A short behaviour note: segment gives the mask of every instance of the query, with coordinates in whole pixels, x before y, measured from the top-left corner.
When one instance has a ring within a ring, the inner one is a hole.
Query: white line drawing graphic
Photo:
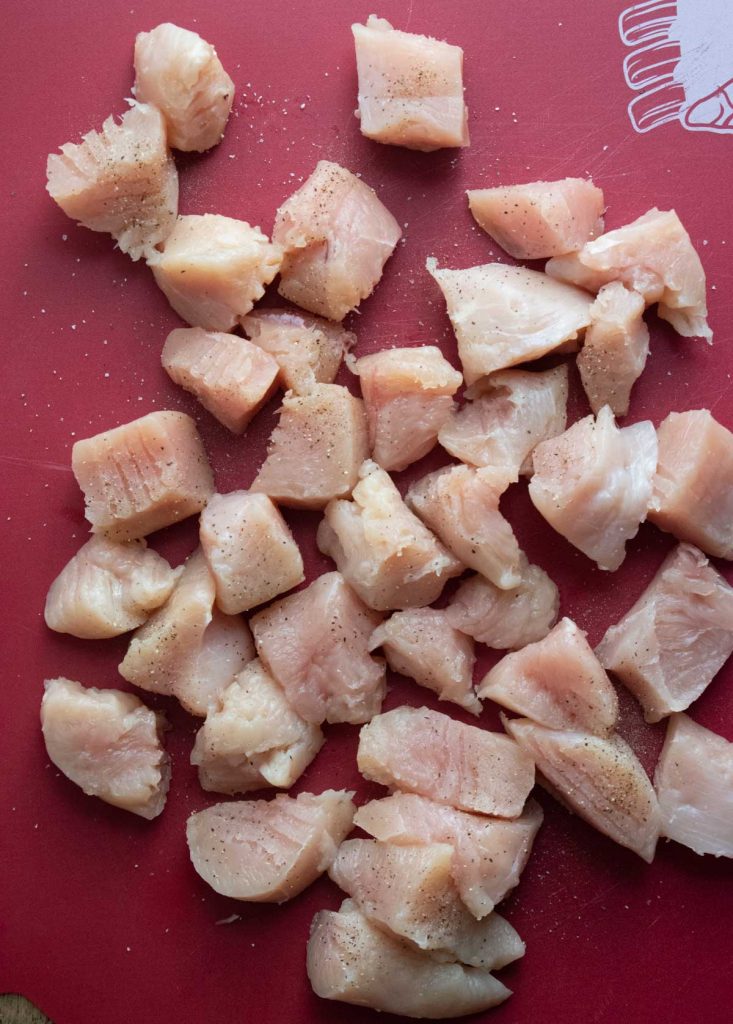
[[[624,75],[629,88],[636,93],[627,108],[634,130],[643,134],[676,119],[686,130],[733,134],[733,0],[644,0],[625,9],[619,17],[619,31],[622,41],[630,50],[624,59]]]

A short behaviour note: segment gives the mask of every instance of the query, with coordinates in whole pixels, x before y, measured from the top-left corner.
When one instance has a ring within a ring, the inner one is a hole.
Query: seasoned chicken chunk
[[[612,282],[601,288],[590,310],[591,323],[586,332],[584,344],[577,361],[582,383],[592,409],[596,414],[606,403],[617,417],[628,413],[631,390],[644,368],[649,352],[649,331],[642,318],[645,306],[642,296],[629,290],[620,282]]]

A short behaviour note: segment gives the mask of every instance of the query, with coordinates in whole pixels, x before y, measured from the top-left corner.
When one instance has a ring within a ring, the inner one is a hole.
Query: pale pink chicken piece
[[[453,848],[450,870],[454,882],[464,903],[477,919],[484,918],[517,884],[529,858],[534,840],[543,819],[542,808],[530,798],[521,817],[511,820],[476,815],[455,809],[415,794],[395,792],[392,796],[371,801],[357,809],[353,824],[380,841],[400,845],[447,843]]]
[[[478,468],[461,465],[444,468],[429,474],[411,485],[405,497],[406,503],[464,565],[477,571],[499,588],[506,590],[518,587],[522,581],[522,554],[511,526],[498,509],[500,498],[513,479],[513,475],[502,468]]]
[[[428,454],[436,444],[439,431],[455,407],[452,397],[462,383],[462,377],[435,346],[387,349],[358,359],[351,368],[359,377],[367,414],[372,457],[384,470],[399,471]]]
[[[255,310],[240,320],[240,324],[249,339],[273,357],[279,365],[282,385],[298,394],[307,394],[316,383],[331,384],[335,379],[345,354],[356,345],[356,336],[342,326],[293,308]]]
[[[487,970],[439,960],[418,950],[368,921],[350,900],[345,900],[338,912],[320,911],[313,919],[307,950],[307,973],[314,991],[320,997],[414,1018],[443,1019],[473,1014],[502,1003],[512,993]]]
[[[351,897],[360,911],[369,919],[422,950],[431,951],[447,959],[491,970],[503,967],[524,955],[525,946],[512,926],[495,912],[478,921],[462,902],[451,875],[453,848],[448,844],[399,845],[363,839],[354,839],[343,842],[329,869],[330,878]]]
[[[553,528],[604,570],[616,571],[625,558],[627,541],[633,538],[646,518],[652,496],[658,449],[656,433],[650,420],[619,429],[609,406],[604,406],[595,418],[591,415],[573,424],[565,433],[538,445],[533,454],[534,474],[529,485],[530,498],[537,509]]]
[[[649,331],[642,318],[645,306],[642,296],[629,290],[620,282],[611,282],[601,288],[590,310],[591,323],[586,332],[583,348],[576,359],[583,386],[593,412],[597,414],[604,405],[608,405],[616,416],[625,416],[629,408],[631,390],[644,369],[649,352]]]
[[[157,411],[89,438],[77,441],[72,448],[72,471],[85,497],[85,513],[94,533],[102,533],[114,540],[134,540],[200,512],[214,491],[213,474],[194,420],[183,412]]]
[[[440,699],[450,701],[477,715],[481,713],[481,706],[473,688],[472,676],[475,660],[473,640],[451,626],[444,611],[431,608],[420,608],[395,612],[390,618],[376,628],[369,642],[369,650],[381,648],[391,669],[413,679],[419,684],[437,693]]]
[[[270,242],[265,234],[245,221],[214,214],[179,216],[160,250],[150,255],[148,261],[156,281],[177,314],[189,324],[212,331],[228,332],[249,312],[279,271],[282,255],[280,248]]]
[[[505,735],[461,723],[444,714],[427,709],[402,706],[377,716],[360,730],[357,761],[360,772],[368,779],[389,787],[415,793],[459,809],[508,818],[519,817],[534,782],[533,760]]]
[[[134,51],[135,81],[132,91],[138,100],[153,104],[161,110],[166,122],[168,143],[177,150],[202,152],[216,145],[222,138],[234,98],[234,83],[224,69],[214,47],[195,33],[171,23],[162,23],[150,31],[137,34]]]
[[[60,771],[87,794],[148,819],[153,819],[163,811],[170,779],[170,760],[162,745],[161,738],[166,725],[165,717],[148,709],[136,696],[113,689],[101,690],[64,678],[46,680],[41,709],[41,723],[48,756]]]
[[[279,370],[277,362],[259,347],[238,336],[227,333],[208,331],[195,327],[174,329],[168,336],[164,345],[161,359],[163,367],[173,381],[193,394],[205,408],[233,433],[241,434],[253,417],[277,389]]]
[[[563,803],[594,827],[617,843],[632,850],[649,863],[653,860],[660,827],[660,814],[657,799],[648,776],[630,746],[617,735],[601,737],[578,731],[548,729],[526,719],[503,719],[506,729],[528,755],[534,759],[537,769],[550,784],[550,792],[561,797]]]
[[[701,337],[712,343],[712,332],[707,324],[706,285],[705,273],[698,255],[676,212],[654,208],[633,222],[589,241],[578,252],[552,258],[546,266],[546,272],[556,280],[573,283],[596,293],[605,284],[617,280],[643,296],[646,304],[658,303],[658,315],[669,322],[680,335],[687,337]]]
[[[191,763],[197,766],[200,784],[204,790],[230,794],[243,793],[269,786],[287,789],[297,780],[319,751],[325,740],[319,726],[305,722],[290,706],[283,691],[256,658],[244,668],[221,696],[219,706],[209,711],[204,724],[198,732],[191,756]]]
[[[695,544],[708,554],[720,558],[733,559],[733,434],[713,418],[709,410],[701,409],[681,413],[671,412],[657,429],[659,453],[653,493],[648,518],[659,528],[672,533],[679,539]]]
[[[603,214],[605,207],[603,192],[588,179],[566,178],[558,181],[541,181],[467,191],[469,207],[477,223],[507,252],[516,259],[529,260],[548,258],[578,250],[588,241],[602,233],[604,227]]]
[[[300,893],[329,867],[341,842],[351,829],[355,809],[351,792],[327,790],[320,794],[302,793],[294,798],[280,793],[270,801],[260,800],[219,803],[192,815],[187,821],[187,837],[190,855],[195,870],[217,893],[244,901],[282,903]]]
[[[685,714],[678,713],[670,716],[664,745],[655,771],[654,782],[661,810],[661,834],[688,847],[699,855],[709,854],[733,858],[733,743],[696,723]]]
[[[468,112],[464,99],[463,80],[463,50],[459,47],[433,38],[397,30],[386,20],[370,14],[365,25],[353,24],[358,78],[358,109],[356,113],[363,135],[378,142],[428,152],[447,147],[465,147],[469,145]]]
[[[502,590],[479,575],[471,577],[461,584],[446,609],[448,621],[455,628],[494,649],[518,649],[544,638],[558,619],[559,597],[557,586],[540,567],[531,564],[522,556],[520,585],[512,590]]]
[[[200,518],[200,539],[203,552],[215,583],[217,605],[225,614],[232,615],[252,609],[293,588],[305,580],[302,556],[290,530],[274,502],[264,494],[236,491],[225,494],[215,494],[209,501]]]
[[[178,205],[178,178],[176,168],[166,142],[166,130],[163,116],[155,106],[134,103],[117,123],[111,115],[104,123],[100,132],[90,131],[79,144],[67,143],[61,147],[61,153],[48,155],[46,189],[66,215],[93,231],[111,234],[121,250],[135,260],[152,255],[157,245],[165,241],[175,225]]]
[[[197,549],[188,559],[167,602],[152,615],[133,635],[119,671],[123,678],[144,690],[175,696],[191,714],[205,716],[210,709],[217,706],[221,695],[245,665],[254,658],[255,653],[249,629],[242,618],[225,615],[214,607],[215,585],[201,550]]]
[[[279,420],[271,436],[266,459],[251,485],[251,491],[265,493],[281,504],[295,508],[322,509],[334,498],[349,496],[358,479],[359,467],[368,456],[367,422],[363,403],[342,386],[331,384],[316,384],[305,395],[285,394]]]
[[[273,242],[280,246],[284,254],[279,291],[283,297],[309,311],[332,320],[340,321],[370,295],[381,278],[384,266],[401,236],[399,224],[368,185],[349,171],[335,163],[321,160],[308,179],[278,209],[273,230]]]
[[[668,556],[651,582],[633,606],[617,624],[609,628],[596,651],[601,663],[626,685],[642,704],[646,720],[654,723],[672,712],[685,710],[701,695],[733,651],[733,590],[699,550],[687,544],[681,544]]]
[[[607,737],[614,729],[618,716],[618,697],[605,671],[588,642],[585,634],[570,618],[563,618],[543,639],[507,655],[488,672],[479,687],[480,695],[552,729],[573,729]]]
[[[167,601],[180,570],[173,570],[167,561],[147,546],[144,540],[117,542],[99,534],[86,542],[65,566],[48,589],[44,612],[45,622],[52,630],[85,639],[99,639],[117,636],[141,625],[150,613]]]
[[[566,364],[544,371],[505,370],[477,380],[465,394],[466,404],[449,416],[438,435],[439,442],[450,454],[468,464],[505,469],[516,479],[521,475],[531,476],[533,470],[531,454],[536,445],[563,432],[567,423],[568,371]]]
[[[334,560],[340,572],[369,607],[380,611],[426,606],[438,598],[447,580],[462,573],[463,567],[408,508],[388,474],[373,462],[367,461],[361,466],[359,483],[354,487],[351,501],[336,500],[329,503],[318,529],[317,540],[319,549]]]
[[[369,640],[381,617],[365,606],[339,573],[333,572],[321,576],[306,588],[269,606],[250,620],[259,656],[283,689],[292,708],[307,721],[317,723],[325,721],[360,724],[370,720],[380,709],[385,693],[385,667],[383,661],[369,656]]]
[[[435,258],[429,258],[426,267],[443,292],[449,316],[458,341],[458,350],[467,384],[471,385],[481,377],[502,369],[539,358],[576,339],[590,322],[591,296],[578,288],[552,279],[542,272],[494,263],[459,270],[439,269]]]

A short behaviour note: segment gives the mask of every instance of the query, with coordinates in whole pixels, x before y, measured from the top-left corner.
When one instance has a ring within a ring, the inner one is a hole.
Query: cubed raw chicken
[[[443,1019],[473,1014],[500,1004],[512,993],[487,970],[437,960],[372,924],[361,914],[351,900],[345,900],[338,912],[320,911],[313,919],[307,950],[307,973],[314,991],[320,997],[414,1018]]]
[[[710,555],[733,560],[733,434],[713,418],[709,410],[700,409],[681,413],[671,412],[658,428],[659,455],[653,493],[648,518],[658,527],[672,533],[679,539],[695,544]]]
[[[422,950],[433,951],[446,959],[491,970],[501,968],[524,955],[525,946],[512,926],[495,912],[480,921],[473,917],[460,898],[451,875],[452,845],[432,844],[404,846],[364,839],[354,839],[343,842],[329,869],[329,875],[354,901],[359,910],[367,917]]]
[[[520,474],[531,476],[533,470],[531,454],[538,443],[565,431],[567,421],[568,373],[566,364],[546,371],[507,370],[498,372],[476,382],[465,394],[466,404],[449,416],[438,435],[439,442],[448,452],[465,463],[508,470],[516,480]]]
[[[195,870],[217,893],[244,901],[282,903],[300,893],[329,867],[341,842],[351,829],[355,809],[351,792],[327,790],[320,794],[302,793],[294,798],[280,793],[270,801],[260,800],[219,803],[192,815],[187,821],[187,836],[190,855]]]
[[[427,475],[410,486],[405,499],[406,503],[464,565],[477,571],[499,588],[507,590],[518,587],[522,581],[522,554],[511,526],[498,509],[500,498],[514,477],[503,468],[478,468],[462,465],[443,468]]]
[[[387,349],[361,358],[351,367],[359,377],[367,414],[372,457],[384,470],[399,471],[428,454],[436,444],[439,431],[455,407],[452,397],[462,383],[462,377],[443,356],[439,348],[433,346]]]
[[[670,717],[663,749],[655,771],[654,782],[661,810],[661,834],[688,847],[698,854],[733,857],[733,743],[696,723],[685,714],[677,713]]]
[[[699,550],[688,544],[681,544],[667,557],[650,584],[620,622],[608,629],[596,652],[602,664],[620,678],[642,704],[646,720],[654,723],[672,712],[685,710],[701,695],[733,651],[733,590]]]
[[[558,793],[566,805],[595,828],[619,844],[632,850],[649,863],[653,859],[660,828],[660,814],[656,796],[646,772],[629,745],[617,735],[604,738],[577,731],[548,729],[526,719],[504,720],[506,729],[528,755],[533,758],[539,771],[549,783],[553,794]]]
[[[357,809],[353,824],[383,842],[411,846],[418,844],[447,843],[454,849],[450,865],[452,878],[464,903],[477,919],[484,918],[517,884],[529,858],[534,840],[543,819],[543,811],[531,798],[520,818],[509,820],[476,815],[455,809],[415,794],[398,792],[388,797],[371,801]]]
[[[428,152],[447,147],[469,146],[468,113],[464,100],[463,81],[463,50],[459,47],[433,38],[397,30],[386,20],[370,14],[365,25],[353,24],[358,78],[358,116],[363,135],[378,142]]]
[[[585,633],[569,618],[563,618],[545,638],[507,655],[484,677],[479,689],[480,695],[552,729],[573,729],[607,737],[614,729],[618,716],[618,701],[616,693],[604,669],[588,643]]]
[[[455,628],[492,648],[503,650],[519,649],[546,636],[557,620],[559,608],[559,596],[557,586],[540,567],[528,564],[523,555],[521,565],[522,582],[513,590],[502,590],[479,575],[471,577],[461,584],[446,609],[448,621]]]
[[[162,350],[162,365],[173,381],[193,394],[209,412],[233,433],[241,434],[257,411],[263,406],[277,388],[279,369],[277,362],[263,350],[247,340],[232,334],[208,331],[196,327],[175,329],[169,335]]]
[[[427,709],[402,706],[377,716],[360,730],[357,761],[360,772],[368,779],[389,787],[415,793],[459,809],[508,818],[519,817],[534,782],[533,760],[505,735],[461,723],[444,714]]]
[[[270,439],[267,456],[251,486],[251,491],[265,493],[281,504],[296,508],[322,509],[335,497],[348,497],[357,481],[360,466],[368,454],[367,422],[363,403],[342,386],[331,384],[316,384],[305,395],[285,394],[279,420]]]
[[[461,573],[464,568],[408,508],[388,474],[373,462],[367,460],[360,469],[360,481],[354,488],[352,501],[336,500],[329,503],[318,529],[317,540],[320,550],[335,560],[339,570],[368,606],[378,610],[387,610],[426,606],[438,598],[447,580]]]
[[[41,709],[41,723],[48,756],[60,771],[87,794],[148,819],[154,818],[163,811],[170,779],[170,760],[161,743],[161,737],[166,725],[164,717],[147,708],[136,696],[113,689],[101,690],[63,678],[46,680]]]
[[[72,471],[85,497],[85,513],[94,533],[102,533],[117,541],[137,539],[201,511],[214,491],[213,474],[193,419],[184,413],[172,411],[158,411],[89,438],[77,441],[72,448]]]
[[[147,546],[144,540],[117,542],[102,535],[94,536],[82,546],[52,583],[47,595],[44,613],[46,624],[52,630],[85,639],[99,639],[117,636],[141,625],[152,611],[164,603],[169,596],[179,572],[171,568],[167,561]]]
[[[176,168],[166,142],[166,128],[162,114],[155,106],[134,103],[118,122],[111,116],[105,121],[100,132],[90,131],[79,144],[67,143],[61,147],[61,153],[49,155],[47,163],[47,191],[68,216],[91,230],[111,234],[122,250],[134,260],[153,255],[157,245],[165,241],[175,225],[178,205],[178,178]]]
[[[649,331],[642,318],[645,306],[643,297],[636,292],[630,291],[620,282],[611,282],[601,288],[590,310],[591,323],[586,332],[583,348],[576,359],[583,386],[593,412],[597,414],[604,405],[609,405],[615,416],[624,416],[628,412],[631,390],[644,368],[649,352]]]
[[[647,305],[657,303],[659,316],[671,323],[678,333],[687,337],[701,337],[711,343],[713,334],[707,323],[706,284],[704,269],[688,235],[675,211],[662,211],[654,208],[630,224],[602,235],[586,243],[578,252],[553,258],[546,266],[546,272],[552,277],[596,292],[605,284],[617,279],[643,296]]]
[[[450,701],[477,715],[482,710],[473,688],[472,676],[475,659],[473,640],[452,627],[449,623],[445,611],[429,608],[419,608],[396,612],[375,630],[369,642],[370,651],[381,648],[391,669],[413,679],[419,684],[437,693],[440,699]]]
[[[529,485],[529,494],[534,505],[552,527],[603,569],[609,571],[617,570],[626,556],[626,542],[635,537],[641,524],[646,518],[652,495],[658,448],[653,424],[646,420],[619,430],[609,406],[604,406],[595,418],[591,415],[575,423],[564,433],[537,446],[533,454],[534,474]]]
[[[218,705],[220,697],[244,666],[254,658],[254,649],[248,628],[242,617],[225,615],[214,607],[215,586],[201,549],[197,550],[187,561],[166,604],[159,609],[134,633],[119,670],[122,677],[144,690],[175,696],[190,713],[202,716]]]
[[[459,270],[439,269],[435,258],[429,258],[426,267],[442,291],[457,340],[466,383],[470,385],[483,376],[504,368],[536,359],[577,338],[590,322],[591,296],[579,288],[557,281],[538,271],[496,263],[492,263]]]
[[[331,384],[335,379],[343,358],[356,344],[356,336],[342,326],[294,308],[254,310],[239,322],[248,338],[277,361],[283,386],[299,394],[306,394],[318,383]]]
[[[191,754],[191,763],[198,766],[199,781],[204,790],[229,794],[243,793],[269,786],[287,789],[297,780],[319,751],[324,741],[320,728],[303,720],[289,705],[283,691],[256,658],[247,665],[223,693],[218,707],[209,711],[204,724],[199,731]]]
[[[309,311],[332,320],[340,321],[370,295],[381,278],[384,266],[401,236],[399,224],[366,183],[338,164],[322,160],[308,179],[277,210],[272,239],[284,251],[279,292],[284,298]]]
[[[228,332],[249,312],[279,271],[282,255],[278,246],[271,243],[258,227],[252,227],[245,221],[214,214],[179,216],[160,250],[149,256],[148,261],[157,283],[178,315],[191,325],[213,331]]]
[[[372,658],[369,653],[369,640],[381,617],[366,607],[339,573],[333,572],[321,576],[306,588],[269,606],[250,620],[259,656],[282,687],[292,708],[307,721],[317,723],[325,721],[360,724],[370,720],[380,709],[385,693],[385,667],[382,660]]]
[[[139,33],[136,38],[134,55],[135,79],[133,91],[138,100],[153,104],[161,110],[165,119],[169,145],[177,150],[202,152],[216,145],[223,136],[234,98],[234,83],[224,69],[214,48],[196,33],[170,23],[162,23],[149,32]]]
[[[295,587],[305,579],[303,561],[298,547],[286,523],[274,502],[264,494],[236,491],[224,495],[216,494],[209,501],[200,518],[200,535],[201,545],[216,586],[216,603],[223,612],[232,615],[254,608]]]
[[[525,260],[542,259],[575,251],[604,231],[603,213],[605,208],[603,192],[588,179],[566,178],[558,181],[539,181],[530,183],[473,190],[467,192],[470,210],[479,226],[491,236],[512,257]]]

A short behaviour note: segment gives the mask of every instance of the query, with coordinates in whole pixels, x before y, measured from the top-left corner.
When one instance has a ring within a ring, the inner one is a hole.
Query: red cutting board
[[[370,2],[270,0],[266,3],[56,0],[4,0],[3,80],[6,160],[2,183],[2,325],[4,340],[3,448],[4,710],[0,935],[0,991],[24,993],[58,1024],[193,1024],[238,1020],[253,1024],[359,1024],[377,1020],[371,1012],[320,1001],[310,992],[303,963],[312,913],[341,901],[335,886],[324,878],[284,908],[238,904],[213,894],[190,867],[184,836],[186,816],[213,801],[199,789],[188,755],[197,723],[169,701],[150,699],[170,713],[173,780],[166,812],[151,824],[86,797],[48,764],[37,719],[43,678],[63,674],[101,687],[125,686],[116,671],[126,640],[86,643],[46,632],[41,615],[46,587],[87,534],[80,494],[68,467],[73,441],[160,407],[182,409],[197,417],[222,491],[248,486],[263,456],[277,402],[260,415],[244,439],[233,438],[165,377],[158,362],[163,339],[178,322],[143,263],[133,264],[104,237],[73,226],[44,193],[45,154],[124,109],[132,81],[132,49],[135,33],[171,18],[213,41],[238,90],[224,142],[208,155],[179,157],[182,212],[221,212],[271,229],[275,209],[322,157],[364,175],[406,230],[374,296],[351,319],[362,354],[386,345],[438,343],[455,363],[455,344],[438,290],[423,268],[428,254],[456,268],[506,257],[472,224],[463,192],[468,187],[589,173],[605,191],[611,228],[656,206],[677,208],[707,269],[715,346],[679,338],[652,314],[652,357],[634,393],[630,421],[703,406],[733,428],[730,374],[733,134],[686,130],[677,115],[682,87],[653,81],[674,68],[675,44],[665,42],[664,8],[657,37],[672,65],[626,47],[618,34],[619,1],[383,0],[378,11],[400,27],[445,38],[464,47],[472,148],[421,155],[363,140],[354,116],[356,83],[350,23],[371,13]],[[527,942],[526,958],[501,974],[516,995],[486,1019],[496,1024],[634,1022],[726,1024],[730,1020],[733,893],[731,866],[663,841],[650,867],[595,832],[540,793],[547,818],[520,886],[503,908]],[[644,526],[617,574],[604,574],[549,529],[531,507],[524,483],[512,489],[504,505],[529,556],[548,570],[560,585],[563,612],[576,619],[594,641],[635,600],[672,544],[669,537]],[[379,790],[360,781],[355,768],[356,728],[329,727],[327,745],[296,788],[354,787],[361,799]],[[726,668],[691,711],[695,719],[733,740],[733,666]],[[651,770],[663,729],[644,726],[632,700],[626,699],[623,729]],[[314,546],[315,515],[289,515],[313,577],[329,566]],[[194,520],[153,538],[160,551],[180,561],[195,545]],[[405,702],[438,706],[427,692],[396,678],[385,707]],[[652,8],[628,19],[633,42],[659,14]],[[637,128],[672,118],[644,133],[633,128],[626,107],[635,97]],[[573,415],[588,411],[574,376]],[[728,0],[695,0],[701,13],[717,3],[724,19]],[[631,82],[649,87],[633,93],[623,75],[628,52]],[[441,462],[437,453],[399,482]],[[487,706],[481,722],[496,727],[495,709]]]

